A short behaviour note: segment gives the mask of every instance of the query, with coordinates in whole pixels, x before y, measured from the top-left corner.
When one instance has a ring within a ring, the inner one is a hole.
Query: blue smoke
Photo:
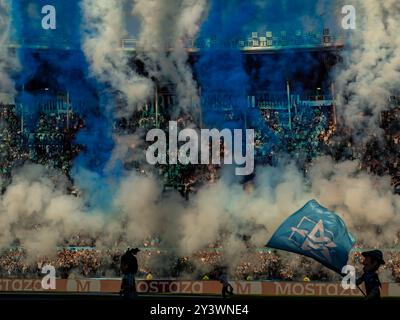
[[[220,129],[227,128],[231,129],[258,128],[264,136],[268,136],[269,140],[277,142],[277,138],[265,124],[258,110],[250,109],[247,96],[251,88],[251,78],[246,69],[246,58],[238,48],[229,45],[232,39],[236,39],[250,30],[254,18],[257,14],[258,7],[254,1],[217,1],[212,2],[208,18],[201,28],[200,39],[203,50],[195,66],[196,75],[201,89],[203,114],[203,125]],[[225,108],[225,112],[220,110]],[[264,150],[265,154],[269,150]]]
[[[242,28],[250,22],[255,13],[256,7],[249,2],[233,1],[226,2],[220,1],[213,1],[208,17],[201,29],[200,37],[202,44],[202,52],[195,66],[196,74],[201,89],[203,114],[203,121],[205,126],[214,126],[220,128],[243,129],[245,125],[244,121],[246,108],[246,100],[245,95],[248,90],[249,78],[244,68],[244,61],[243,56],[239,50],[235,48],[229,48],[224,45],[224,42],[234,38],[242,32]],[[231,119],[226,119],[225,114],[220,112],[221,107],[233,110]]]
[[[12,36],[13,43],[19,45],[18,55],[22,68],[20,73],[15,77],[19,93],[16,100],[24,106],[26,128],[32,129],[37,125],[38,111],[37,101],[45,94],[55,97],[60,93],[68,94],[74,113],[78,114],[84,121],[84,127],[79,131],[74,143],[81,146],[82,150],[74,161],[74,165],[71,171],[71,176],[74,182],[82,191],[87,201],[87,205],[93,208],[100,208],[105,211],[111,206],[114,193],[116,189],[113,183],[121,174],[121,164],[117,163],[111,168],[107,167],[114,145],[114,141],[112,136],[113,124],[112,115],[105,109],[105,104],[101,103],[100,93],[106,89],[104,84],[99,83],[89,76],[89,66],[81,47],[82,36],[81,31],[82,16],[79,1],[47,0],[21,0],[12,2],[12,16],[14,29]],[[41,10],[44,5],[55,5],[57,12],[57,30],[44,30],[41,23],[43,16]]]
[[[114,144],[113,135],[113,115],[109,113],[110,107],[106,108],[106,104],[115,103],[99,92],[107,92],[107,85],[97,81],[89,76],[89,66],[81,47],[82,33],[81,29],[82,15],[80,11],[80,1],[48,0],[21,0],[12,2],[14,31],[12,37],[13,43],[23,46],[17,51],[23,68],[16,80],[21,104],[28,106],[32,121],[29,126],[34,127],[37,115],[35,89],[49,88],[49,93],[68,92],[73,106],[80,106],[74,109],[84,120],[85,126],[78,134],[75,143],[83,146],[83,150],[75,160],[71,175],[76,185],[82,189],[90,206],[105,209],[110,208],[115,191],[114,182],[119,180],[123,173],[122,164],[118,163],[108,166]],[[213,0],[208,18],[201,28],[200,41],[210,46],[204,48],[194,68],[203,95],[203,119],[205,126],[230,129],[257,128],[268,141],[262,152],[266,155],[280,140],[265,123],[258,109],[249,107],[247,93],[260,89],[274,91],[285,90],[286,78],[295,78],[297,74],[308,72],[315,66],[314,59],[310,54],[300,57],[288,51],[279,56],[278,61],[268,57],[254,58],[245,56],[237,49],[226,45],[231,39],[239,37],[247,38],[252,31],[263,32],[269,30],[276,32],[304,29],[307,15],[315,16],[315,7],[316,1],[306,0],[287,1],[283,0],[265,1]],[[41,24],[42,17],[41,8],[45,5],[54,5],[57,9],[57,30],[43,30]],[[325,25],[323,19],[316,18],[310,24],[316,29],[321,29]],[[231,110],[229,116],[213,108],[222,106]],[[260,68],[248,68],[254,64],[258,64]],[[293,89],[303,90],[302,84],[298,89],[294,83]]]
[[[237,45],[239,39],[246,41],[255,32],[265,37],[267,30],[273,33],[274,37],[284,35],[283,38],[293,39],[298,34],[296,41],[303,41],[305,45],[314,45],[323,38],[316,35],[321,34],[325,27],[335,31],[333,4],[328,1],[302,0],[284,0],[264,1],[254,0],[244,1],[232,0],[228,1],[212,0],[209,15],[201,29],[199,40],[202,51],[195,65],[195,70],[202,96],[203,120],[205,126],[221,128],[253,128],[260,133],[266,143],[260,151],[260,155],[266,155],[282,143],[282,138],[273,132],[266,123],[261,113],[246,96],[252,96],[258,92],[279,93],[283,101],[286,99],[287,81],[292,93],[302,95],[315,91],[317,87],[328,88],[325,77],[321,76],[325,72],[315,72],[321,65],[321,57],[314,53],[293,51],[286,49],[270,55],[242,54]],[[221,109],[232,109],[232,115],[227,116],[227,112],[222,112]],[[222,97],[214,94],[220,92],[227,93]],[[305,35],[308,31],[312,35]]]
[[[49,0],[19,0],[17,1],[12,1],[12,15],[14,30],[12,37],[13,42],[27,47],[27,46],[56,49],[80,49],[80,36],[79,38],[81,18],[79,6],[81,1]],[[50,29],[46,30],[42,28],[42,21],[46,14],[42,14],[42,8],[47,5],[55,6],[56,12],[56,29]]]

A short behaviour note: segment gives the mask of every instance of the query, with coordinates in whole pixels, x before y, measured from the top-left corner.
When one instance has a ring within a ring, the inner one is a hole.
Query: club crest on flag
[[[333,234],[331,231],[324,229],[323,219],[316,222],[311,219],[307,217],[303,217],[297,226],[291,228],[292,232],[289,237],[289,240],[293,241],[299,248],[306,251],[310,251],[310,254],[316,255],[316,256],[321,258],[321,256],[325,258],[330,262],[332,261],[330,254],[329,249],[337,247],[333,240]]]
[[[268,247],[274,248],[300,254],[314,259],[336,272],[341,273],[342,268],[346,265],[349,253],[355,242],[354,237],[348,231],[344,222],[337,214],[320,205],[317,201],[311,200],[303,207],[287,218],[275,232],[267,244]]]

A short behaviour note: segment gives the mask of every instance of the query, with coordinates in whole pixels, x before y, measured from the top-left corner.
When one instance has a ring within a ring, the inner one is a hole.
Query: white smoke
[[[14,83],[10,75],[18,66],[17,58],[13,55],[11,53],[8,46],[10,43],[11,21],[11,10],[9,1],[5,0],[0,0],[0,99],[2,98],[1,94],[6,94],[9,96],[14,96],[16,92],[15,93]]]
[[[385,245],[391,245],[395,243],[400,225],[399,215],[400,203],[400,197],[393,195],[389,177],[372,176],[359,171],[357,163],[352,162],[336,163],[328,158],[321,158],[316,160],[309,175],[305,175],[292,164],[288,164],[275,168],[259,168],[253,190],[249,193],[237,185],[233,186],[220,181],[216,184],[203,189],[197,194],[193,202],[193,208],[189,209],[182,217],[182,226],[183,235],[181,246],[185,253],[202,248],[205,243],[211,243],[221,239],[220,235],[227,230],[229,235],[239,235],[248,234],[252,235],[251,241],[256,247],[264,246],[277,227],[291,214],[300,208],[311,199],[315,199],[328,208],[335,211],[342,216],[349,227],[360,241],[372,246]],[[234,247],[240,251],[242,244],[236,243],[237,237],[227,237],[225,244],[227,248]],[[377,235],[377,227],[381,228],[386,231]]]
[[[368,139],[370,135],[379,135],[380,130],[379,126],[381,111],[388,109],[388,100],[391,95],[399,94],[400,76],[400,71],[398,67],[400,63],[400,36],[398,31],[400,27],[399,15],[400,11],[400,3],[396,0],[381,1],[371,0],[364,0],[355,2],[356,12],[356,30],[350,30],[349,52],[344,54],[344,62],[339,66],[340,70],[335,78],[337,87],[338,113],[345,125],[352,129],[358,140],[364,141]]]
[[[97,239],[96,245],[101,248],[138,244],[143,238],[157,236],[170,248],[176,248],[178,255],[188,255],[214,242],[223,243],[228,261],[234,262],[246,249],[241,239],[242,235],[251,235],[250,243],[257,247],[264,246],[276,228],[290,215],[311,199],[315,199],[323,205],[341,215],[359,240],[371,246],[390,245],[396,240],[400,225],[399,217],[400,199],[393,195],[388,177],[377,177],[361,172],[357,162],[336,163],[327,157],[316,160],[306,175],[290,162],[276,167],[258,168],[252,191],[245,190],[242,186],[223,179],[201,189],[187,203],[177,195],[164,196],[160,181],[152,177],[141,176],[134,172],[123,178],[116,187],[117,192],[110,212],[98,212],[86,207],[84,199],[66,195],[66,181],[54,182],[54,172],[49,172],[40,166],[26,166],[13,175],[13,181],[0,199],[0,248],[6,248],[17,242],[27,249],[30,256],[45,255],[55,251],[58,245],[77,234],[84,234]],[[358,120],[359,113],[367,106],[372,108],[373,114],[367,124],[366,132],[376,127],[379,113],[385,106],[381,105],[398,81],[395,63],[400,58],[397,49],[399,42],[395,30],[398,23],[394,18],[393,12],[398,12],[396,1],[388,1],[384,4],[366,0],[363,6],[368,7],[366,29],[356,37],[360,44],[347,62],[349,69],[341,72],[337,80],[340,94],[339,102],[347,125],[361,130]],[[188,107],[192,98],[198,96],[191,71],[187,64],[187,53],[184,45],[185,39],[194,38],[207,7],[206,1],[140,1],[135,1],[134,14],[140,17],[142,29],[139,38],[140,54],[152,77],[173,82],[177,86],[178,106],[184,109]],[[84,0],[83,5],[86,32],[84,40],[84,50],[91,64],[93,74],[101,81],[108,82],[126,96],[130,107],[129,112],[134,110],[151,94],[154,84],[128,67],[128,57],[118,50],[124,32],[123,13],[123,2],[106,0]],[[135,150],[141,143],[135,135],[135,140],[123,136],[114,151],[112,162],[125,157],[129,148]],[[378,37],[371,32],[375,29],[389,34]],[[368,37],[372,35],[375,41],[368,47]],[[343,97],[350,97],[349,103],[344,103]],[[166,54],[165,47],[173,49]],[[386,232],[376,232],[380,228]]]
[[[147,78],[132,70],[129,59],[129,55],[121,51],[121,41],[127,34],[125,26],[126,9],[132,1],[84,0],[82,4],[85,21],[84,25],[85,33],[83,40],[84,51],[91,65],[92,72],[99,80],[110,84],[113,89],[121,91],[127,100],[128,106],[126,111],[131,112],[143,106],[146,100],[153,97],[155,86],[151,79],[156,79],[161,82],[167,82],[176,85],[178,107],[187,111],[193,106],[198,106],[198,99],[197,87],[193,78],[192,72],[188,64],[188,54],[186,48],[188,40],[196,38],[201,20],[205,13],[207,0],[144,1],[133,1],[133,14],[140,19],[141,25],[137,50],[137,56],[144,62],[145,68],[150,74]]]
[[[205,13],[207,1],[203,0],[145,1],[135,1],[83,0],[82,5],[85,20],[84,27],[83,47],[86,56],[91,66],[92,73],[99,81],[111,86],[111,90],[122,92],[122,98],[126,99],[127,107],[121,109],[121,105],[116,106],[115,98],[112,93],[106,98],[109,114],[120,116],[129,116],[135,111],[143,107],[146,102],[154,99],[154,93],[157,83],[172,83],[175,87],[177,95],[173,109],[168,111],[175,115],[182,111],[191,112],[195,119],[198,114],[193,108],[200,106],[196,83],[193,78],[192,70],[188,64],[188,54],[186,48],[187,40],[196,38],[201,20]],[[144,64],[147,76],[139,75],[133,68],[131,55],[121,50],[121,40],[128,34],[125,27],[126,11],[129,5],[133,6],[133,14],[140,20],[141,25],[136,55]],[[131,135],[119,136],[115,134],[114,139],[116,144],[109,167],[117,160],[131,158],[134,149],[138,150],[143,141],[145,135],[138,133]]]
[[[7,248],[12,245],[19,244],[26,249],[30,256],[44,255],[55,252],[57,245],[62,244],[65,239],[71,238],[77,234],[87,234],[94,237],[101,228],[102,220],[98,214],[94,212],[87,214],[81,199],[66,195],[65,190],[66,182],[64,177],[56,172],[50,172],[42,166],[36,165],[27,165],[14,173],[12,183],[1,197],[0,208],[0,222],[2,229],[0,236],[0,248]]]
[[[151,94],[153,90],[153,83],[149,80],[137,74],[129,63],[129,56],[121,50],[122,46],[121,40],[126,36],[124,20],[124,5],[127,1],[103,0],[84,0],[82,3],[82,9],[84,17],[84,27],[83,47],[85,54],[91,66],[91,70],[94,76],[100,81],[109,84],[112,89],[121,91],[127,101],[126,109],[121,111],[129,115],[135,110],[143,105],[146,100]]]
[[[155,178],[142,176],[134,172],[121,180],[111,210],[106,212],[94,212],[85,206],[83,199],[65,195],[65,183],[62,178],[57,180],[46,178],[55,175],[38,166],[29,166],[14,174],[13,181],[0,200],[0,221],[3,231],[0,237],[0,248],[6,248],[15,243],[21,244],[32,257],[55,253],[57,246],[79,234],[94,238],[98,248],[125,248],[130,245],[138,245],[144,238],[159,237],[163,247],[169,248],[171,255],[190,255],[212,243],[220,243],[224,248],[224,260],[234,265],[247,250],[242,239],[242,235],[250,235],[250,245],[257,247],[264,246],[278,226],[290,215],[311,199],[316,199],[324,206],[337,212],[345,221],[351,231],[362,244],[379,247],[391,246],[395,243],[400,225],[399,213],[400,199],[392,193],[389,178],[371,176],[359,171],[357,164],[352,162],[336,163],[328,158],[320,158],[315,163],[309,174],[305,175],[292,164],[283,164],[279,167],[258,168],[258,173],[251,191],[222,179],[216,183],[203,188],[186,203],[178,194],[167,196],[162,192],[162,185]],[[379,233],[378,228],[385,231]]]
[[[135,0],[134,5],[133,14],[139,18],[141,23],[141,29],[139,37],[139,42],[140,56],[144,61],[149,71],[151,76],[155,78],[162,83],[165,82],[171,83],[176,86],[177,103],[176,107],[190,113],[194,111],[193,108],[199,106],[199,102],[197,86],[193,78],[192,71],[188,63],[188,57],[187,47],[192,45],[199,31],[201,22],[206,13],[208,0],[177,0],[167,1],[145,0]]]

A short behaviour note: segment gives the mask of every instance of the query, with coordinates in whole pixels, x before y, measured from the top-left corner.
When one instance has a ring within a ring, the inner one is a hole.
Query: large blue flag
[[[274,248],[296,253],[313,258],[327,267],[341,274],[341,270],[347,263],[349,253],[355,242],[353,236],[349,233],[343,220],[335,213],[323,207],[316,200],[311,200],[303,207],[288,218],[277,230],[267,244],[268,247]]]

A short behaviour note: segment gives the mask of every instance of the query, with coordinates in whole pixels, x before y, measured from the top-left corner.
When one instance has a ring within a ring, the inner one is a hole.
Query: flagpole
[[[365,298],[367,296],[361,288],[357,285],[356,286],[364,296]]]

